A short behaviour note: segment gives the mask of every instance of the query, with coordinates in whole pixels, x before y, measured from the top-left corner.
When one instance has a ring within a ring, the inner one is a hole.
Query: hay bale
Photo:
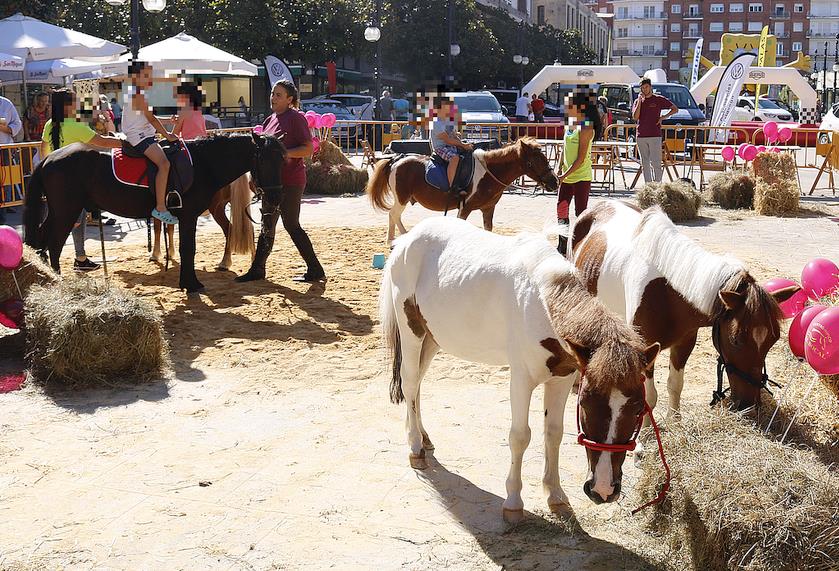
[[[368,171],[354,168],[350,165],[336,164],[331,165],[326,163],[314,162],[307,170],[307,181],[306,192],[316,194],[334,195],[355,194],[363,193],[366,187],[368,179]]]
[[[759,153],[751,165],[756,179],[754,201],[754,209],[758,214],[775,216],[794,215],[798,213],[800,189],[798,184],[797,169],[794,157],[787,153]]]
[[[316,157],[316,162],[332,165],[343,165],[352,166],[351,162],[342,151],[341,148],[331,141],[323,141],[321,145]]]
[[[639,206],[644,209],[654,205],[659,205],[662,209],[673,222],[678,222],[695,219],[702,202],[701,196],[691,184],[680,180],[663,183],[652,182],[644,185],[637,193],[637,198]]]
[[[100,279],[80,278],[62,280],[52,287],[33,286],[25,301],[27,309],[26,354],[34,380],[41,383],[55,381],[69,385],[113,384],[125,381],[142,381],[159,375],[168,364],[168,348],[163,336],[162,320],[158,314],[147,302],[120,288]]]
[[[710,178],[707,184],[711,199],[716,202],[724,209],[752,209],[755,189],[755,180],[747,171],[739,169],[719,173]]]
[[[14,272],[14,277],[10,271],[0,270],[0,302],[11,298],[22,299],[14,280],[16,280],[24,299],[33,285],[45,285],[53,283],[59,280],[60,276],[53,271],[51,267],[42,260],[35,250],[24,244],[23,249],[23,257],[20,265]]]
[[[839,476],[820,461],[813,452],[780,443],[756,430],[752,420],[719,408],[682,414],[681,422],[673,422],[663,434],[665,451],[673,473],[672,487],[667,500],[640,513],[651,534],[660,535],[669,555],[668,567],[675,569],[747,569],[751,570],[836,569],[839,564]],[[647,453],[642,463],[642,473],[632,492],[631,505],[652,499],[663,482],[663,471],[656,453]]]

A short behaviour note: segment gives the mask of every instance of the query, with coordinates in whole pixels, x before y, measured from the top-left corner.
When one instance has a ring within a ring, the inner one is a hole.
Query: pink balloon
[[[801,283],[803,288],[812,299],[818,299],[823,296],[830,295],[839,288],[839,267],[833,262],[824,258],[816,258],[807,263],[802,272],[802,276]]]
[[[765,146],[761,145],[759,146],[757,146],[757,152],[760,153],[766,152],[767,148]]]
[[[323,127],[330,128],[334,126],[338,118],[332,113],[327,113],[323,115]]]
[[[839,374],[839,306],[825,309],[816,315],[807,329],[805,343],[805,356],[807,361],[816,372],[822,375]]]
[[[735,157],[735,151],[733,147],[729,146],[722,147],[721,155],[724,160],[728,162],[732,161]]]
[[[0,227],[0,268],[7,270],[12,270],[17,268],[21,262],[23,250],[20,236],[15,229],[9,226],[4,225]]]
[[[258,135],[262,135],[264,131],[264,129],[262,125],[257,125],[252,130],[254,134]]]
[[[740,144],[737,150],[737,154],[741,159],[746,160],[745,155],[745,149],[750,145],[747,143],[744,143]]]
[[[770,138],[774,138],[778,133],[778,126],[776,122],[772,121],[769,121],[764,124],[763,129],[764,134]]]
[[[319,138],[315,137],[312,140],[313,146],[313,150],[314,148],[313,154],[315,154],[319,152],[321,145]]]
[[[813,305],[798,313],[790,324],[788,341],[791,351],[797,358],[805,358],[805,345],[807,329],[813,320],[819,313],[827,308],[827,306],[821,305]]]
[[[304,115],[305,116],[307,117],[311,115],[315,115],[317,113],[312,110],[309,110],[305,112]]]
[[[771,150],[771,152],[775,153],[779,153],[781,152],[779,148],[775,147],[774,146]]]
[[[789,318],[794,317],[804,309],[809,298],[802,288],[794,294],[787,300],[779,304],[781,310],[784,318]],[[794,286],[800,287],[798,283],[792,280],[784,278],[775,278],[763,283],[762,286],[767,292],[772,293]]]
[[[747,145],[743,152],[743,158],[748,161],[753,161],[757,155],[757,148],[753,145],[749,144],[751,145]]]
[[[309,128],[316,128],[316,116],[314,113],[310,114],[307,113],[305,116]]]
[[[782,143],[786,143],[788,141],[792,138],[792,130],[788,127],[784,127],[778,131],[778,138]]]

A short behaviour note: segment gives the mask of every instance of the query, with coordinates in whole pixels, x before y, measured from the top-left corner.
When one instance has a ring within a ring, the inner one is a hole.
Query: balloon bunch
[[[839,267],[832,261],[822,258],[816,258],[807,263],[802,272],[801,279],[801,290],[780,305],[784,318],[793,318],[789,331],[789,345],[793,354],[800,359],[805,359],[815,372],[821,375],[839,374],[839,306],[832,307],[818,303],[807,306],[809,300],[817,302],[822,298],[834,295],[839,291]],[[773,279],[761,285],[770,293],[796,284],[793,280]]]
[[[762,145],[756,146],[752,144],[743,143],[735,149],[733,146],[728,145],[722,148],[721,153],[723,160],[730,162],[734,160],[735,156],[739,157],[743,160],[749,162],[754,160],[759,153],[766,152],[781,153],[780,149],[776,147],[769,148]]]
[[[23,252],[23,247],[21,237],[13,227],[0,225],[0,271],[10,271],[15,282],[14,273],[21,263]],[[11,329],[20,329],[23,323],[23,302],[19,297],[0,301],[0,324]],[[20,290],[18,286],[18,293],[20,296]]]
[[[779,128],[777,123],[773,121],[768,121],[763,126],[762,131],[768,144],[782,143],[783,144],[787,143],[792,137],[792,130],[788,127]]]
[[[332,113],[319,114],[310,110],[305,113],[305,115],[309,128],[313,130],[313,136],[314,152],[317,153],[320,148],[321,141],[329,139],[330,131],[337,121],[337,117]]]

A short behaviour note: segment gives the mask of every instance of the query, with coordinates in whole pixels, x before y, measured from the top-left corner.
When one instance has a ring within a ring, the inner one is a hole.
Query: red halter
[[[581,378],[577,396],[576,419],[578,435],[577,442],[587,449],[602,452],[612,452],[617,453],[634,451],[636,447],[636,441],[642,426],[644,416],[648,414],[657,440],[659,456],[665,470],[665,482],[657,497],[632,511],[632,516],[646,507],[658,504],[664,500],[670,488],[671,478],[670,468],[665,457],[659,428],[654,418],[652,410],[646,400],[644,379],[642,377],[642,389],[644,401],[644,409],[638,416],[634,432],[628,443],[622,444],[612,444],[593,441],[586,436],[581,427],[580,418],[580,398],[585,377],[585,371],[581,369]]]

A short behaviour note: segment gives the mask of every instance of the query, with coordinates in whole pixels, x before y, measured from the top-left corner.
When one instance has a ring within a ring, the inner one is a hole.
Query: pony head
[[[525,175],[552,191],[557,191],[559,183],[555,173],[553,171],[548,160],[537,141],[531,137],[525,137],[518,139],[517,144],[519,157],[522,163]]]
[[[720,357],[720,376],[725,370],[731,389],[731,401],[740,410],[759,405],[761,391],[768,381],[765,371],[765,362],[768,352],[780,337],[780,320],[782,316],[778,304],[788,299],[801,288],[796,285],[769,293],[757,283],[748,272],[743,271],[734,275],[719,292],[713,327],[713,340]]]
[[[251,172],[252,178],[256,186],[265,189],[281,187],[281,175],[286,155],[286,149],[281,141],[282,137],[277,137],[270,134],[258,134],[252,131],[252,138],[255,145],[255,163]]]

